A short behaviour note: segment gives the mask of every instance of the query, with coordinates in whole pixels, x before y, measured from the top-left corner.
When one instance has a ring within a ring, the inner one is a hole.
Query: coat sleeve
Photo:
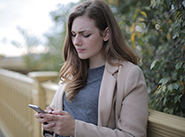
[[[148,95],[144,77],[142,72],[139,67],[135,66],[134,66],[130,68],[129,68],[119,80],[122,80],[123,91],[117,91],[124,93],[121,101],[120,106],[119,116],[116,122],[116,127],[117,128],[113,129],[106,127],[102,127],[76,120],[75,123],[75,137],[105,137],[146,137],[146,131],[148,115]]]

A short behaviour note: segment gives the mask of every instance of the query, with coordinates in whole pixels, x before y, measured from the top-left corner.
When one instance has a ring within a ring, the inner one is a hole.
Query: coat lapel
[[[107,126],[109,117],[112,109],[114,93],[116,84],[116,77],[115,79],[114,74],[118,71],[118,67],[116,66],[111,66],[110,64],[106,63],[101,85],[100,90],[99,98],[98,111],[98,125],[101,126]]]

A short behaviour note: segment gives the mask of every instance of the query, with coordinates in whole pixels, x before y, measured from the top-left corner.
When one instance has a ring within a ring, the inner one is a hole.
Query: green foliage
[[[150,103],[152,109],[153,108],[164,112],[181,116],[185,116],[185,111],[184,102],[185,97],[184,91],[185,75],[185,36],[183,32],[185,31],[185,25],[184,21],[185,17],[185,6],[183,1],[177,1],[179,2],[167,0],[163,1],[158,0],[158,2],[151,0],[151,9],[157,17],[157,21],[152,20],[152,22],[155,26],[155,35],[158,41],[157,44],[159,45],[153,44],[157,47],[156,51],[152,52],[156,55],[153,57],[153,61],[151,65],[151,70],[159,74],[159,77],[153,77],[157,78],[159,87],[156,91],[154,96],[151,95]]]
[[[185,1],[181,0],[177,1],[169,0],[133,0],[129,1],[123,0],[119,0],[116,5],[116,0],[112,1],[108,0],[112,8],[116,8],[115,14],[125,37],[129,45],[133,48],[140,54],[142,58],[142,62],[140,65],[144,73],[146,80],[150,97],[149,103],[149,107],[157,110],[172,114],[181,116],[185,116],[185,96],[184,92],[185,78],[185,26]]]

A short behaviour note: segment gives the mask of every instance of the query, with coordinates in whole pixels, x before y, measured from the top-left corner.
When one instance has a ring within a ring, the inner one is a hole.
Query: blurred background
[[[64,39],[65,35],[62,36],[60,33],[65,31],[65,24],[67,16],[72,8],[75,4],[66,4],[72,2],[78,2],[78,0],[71,0],[67,1],[63,0],[50,0],[46,1],[42,0],[0,0],[0,15],[1,19],[0,24],[0,54],[2,61],[0,66],[8,68],[14,70],[18,71],[20,70],[25,73],[29,71],[35,70],[46,69],[53,69],[58,70],[59,66],[56,69],[53,65],[56,60],[50,65],[46,66],[46,64],[42,64],[41,66],[35,67],[36,65],[33,60],[38,60],[38,58],[40,62],[41,56],[46,56],[49,54],[48,52],[50,48],[50,53],[55,53],[59,47],[58,55],[61,51],[62,41]],[[57,16],[61,16],[63,20],[58,21]],[[59,61],[56,63],[61,62],[61,56]],[[29,59],[33,57],[30,63]],[[59,40],[56,41],[55,42],[54,38]],[[51,55],[49,58],[52,59]],[[54,37],[57,36],[57,38]],[[46,63],[49,64],[49,62]]]
[[[145,76],[149,95],[149,108],[157,110],[166,113],[185,117],[185,53],[185,0],[124,0],[103,0],[109,5],[117,20],[124,35],[126,41],[129,46],[138,52],[142,59],[139,65],[142,69]],[[37,71],[59,71],[63,62],[62,55],[62,48],[65,37],[66,28],[66,23],[69,13],[73,10],[75,6],[84,1],[85,0],[72,0],[68,1],[60,0],[50,0],[46,1],[42,0],[0,0],[0,68],[2,68],[18,72],[26,75],[30,72]]]

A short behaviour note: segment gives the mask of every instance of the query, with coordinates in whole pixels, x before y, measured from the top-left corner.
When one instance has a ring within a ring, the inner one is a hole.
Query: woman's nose
[[[81,40],[79,36],[77,34],[73,39],[73,44],[76,45],[81,45]]]

